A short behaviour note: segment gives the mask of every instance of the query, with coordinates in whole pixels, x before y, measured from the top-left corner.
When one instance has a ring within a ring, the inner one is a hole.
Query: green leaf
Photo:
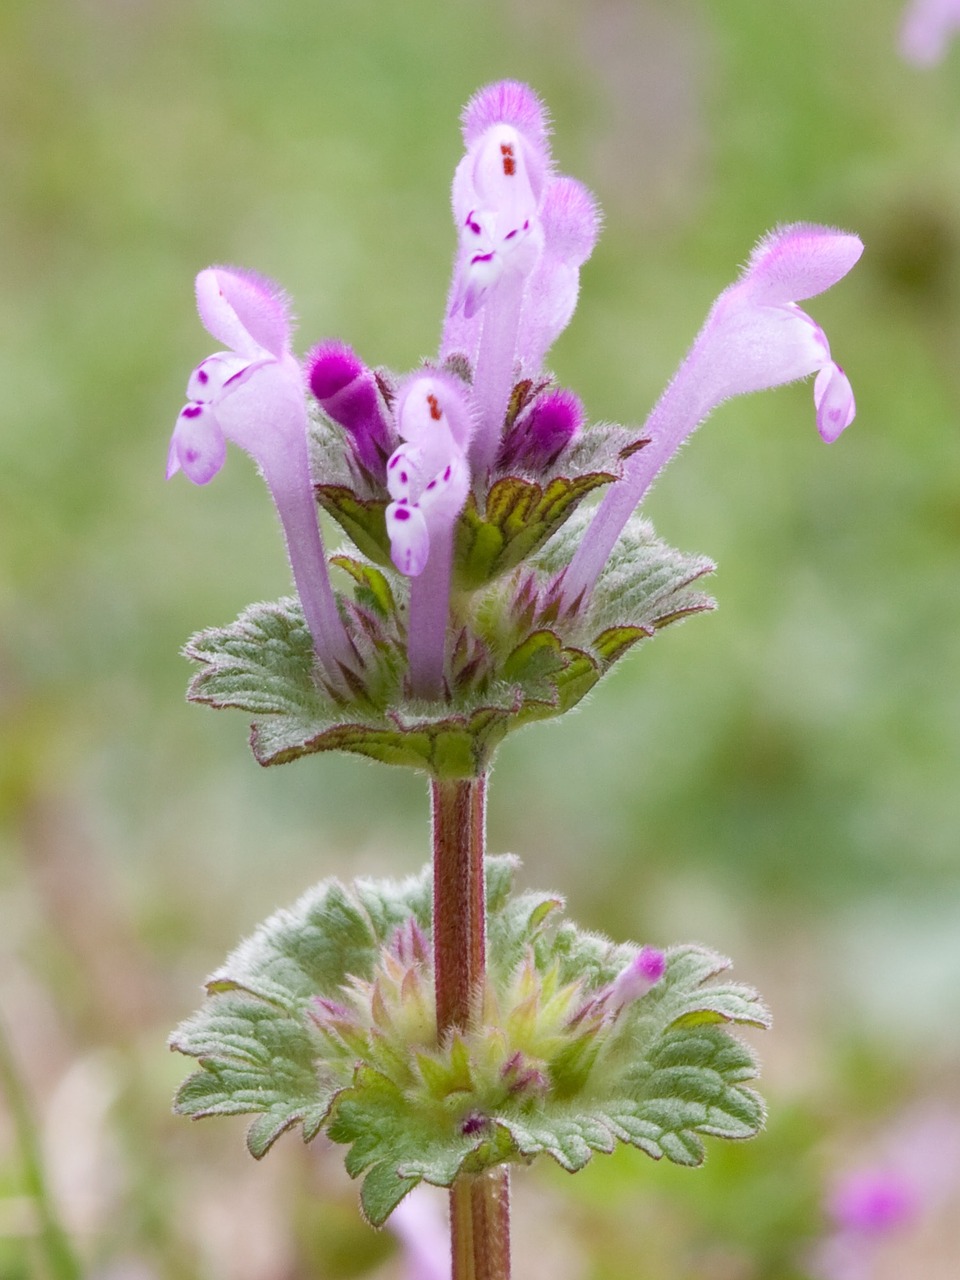
[[[415,1176],[401,1176],[390,1162],[385,1161],[375,1165],[370,1169],[362,1184],[360,1203],[365,1218],[371,1226],[380,1227],[408,1192],[418,1185],[422,1178]]]
[[[185,656],[202,664],[202,670],[192,679],[187,698],[219,707],[235,707],[257,714],[269,713],[293,717],[321,717],[336,713],[335,704],[321,693],[314,677],[314,646],[298,600],[287,597],[274,603],[250,605],[228,628],[212,628],[194,635],[184,648]]]
[[[594,646],[603,645],[609,648],[623,628],[635,629],[649,634],[681,618],[713,607],[712,599],[692,586],[716,567],[705,557],[687,555],[672,548],[656,537],[649,522],[638,516],[633,516],[621,534],[596,584],[587,609],[584,624],[590,628]]]
[[[610,1016],[603,1003],[605,990],[639,950],[557,920],[563,902],[554,894],[513,890],[516,858],[487,860],[489,983],[486,1007],[495,1024],[464,1027],[436,1046],[421,1003],[432,979],[428,966],[404,970],[399,950],[382,951],[411,918],[430,933],[431,871],[403,881],[324,882],[259,927],[209,980],[207,1001],[173,1034],[171,1047],[197,1059],[199,1067],[180,1087],[175,1109],[192,1117],[251,1113],[248,1147],[258,1159],[285,1130],[301,1125],[305,1141],[322,1130],[345,1147],[348,1174],[363,1179],[361,1199],[367,1219],[378,1226],[419,1180],[448,1187],[459,1174],[546,1154],[572,1172],[622,1142],[679,1164],[699,1164],[707,1136],[741,1140],[758,1132],[764,1107],[749,1085],[757,1071],[752,1052],[726,1029],[735,1024],[767,1025],[767,1014],[753,990],[721,979],[730,962],[698,946],[669,949],[664,977],[650,992]]]
[[[473,591],[513,568],[537,551],[569,517],[588,493],[617,479],[615,472],[598,472],[555,477],[544,485],[518,476],[505,476],[495,481],[489,490],[484,512],[480,514],[473,494],[469,498],[456,527],[454,561],[455,584],[460,590]]]
[[[330,1050],[313,1027],[309,1014],[315,996],[337,997],[348,976],[370,977],[380,948],[411,915],[424,927],[429,927],[431,892],[429,873],[400,882],[359,880],[349,888],[330,880],[307,892],[291,909],[278,911],[241,944],[207,983],[209,997],[202,1009],[182,1024],[170,1039],[171,1048],[198,1059],[202,1068],[183,1083],[174,1102],[176,1111],[197,1118],[218,1114],[259,1113],[248,1139],[251,1152],[259,1158],[284,1130],[300,1122],[308,1140],[317,1134],[338,1091],[351,1084],[355,1061],[347,1051],[340,1060],[323,1056]]]
[[[382,618],[390,618],[396,615],[397,608],[393,592],[387,576],[374,566],[342,554],[331,557],[331,562],[343,569],[351,576],[357,585],[357,597],[360,602],[375,610]]]
[[[320,505],[340,526],[362,554],[378,564],[392,568],[389,537],[386,529],[385,512],[390,500],[389,495],[364,498],[358,497],[354,490],[344,485],[325,483],[315,486],[315,492]]]

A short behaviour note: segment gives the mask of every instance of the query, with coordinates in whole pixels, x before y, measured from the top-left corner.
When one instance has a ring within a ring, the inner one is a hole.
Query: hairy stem
[[[453,1027],[467,1027],[478,1016],[485,972],[485,887],[484,878],[486,777],[460,781],[432,780],[434,898],[433,903],[433,932],[438,1033],[441,1038]],[[497,1168],[479,1176],[461,1175],[450,1191],[453,1280],[509,1280],[509,1176],[506,1168]]]

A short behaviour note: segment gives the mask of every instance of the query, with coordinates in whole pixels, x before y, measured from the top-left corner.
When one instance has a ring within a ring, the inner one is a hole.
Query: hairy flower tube
[[[194,484],[205,485],[218,473],[225,461],[227,439],[244,449],[256,462],[271,493],[281,521],[294,578],[317,654],[329,676],[336,678],[339,664],[352,665],[350,644],[339,617],[330,582],[314,503],[307,453],[307,418],[302,370],[290,350],[291,324],[287,299],[280,288],[271,281],[236,268],[214,267],[201,271],[196,280],[196,297],[201,320],[211,335],[230,349],[207,357],[193,372],[187,386],[188,402],[179,415],[170,443],[166,475],[168,479],[181,470]]]
[[[622,480],[610,488],[570,565],[563,584],[565,601],[572,606],[588,596],[626,523],[658,473],[692,431],[724,400],[737,395],[768,389],[816,374],[813,392],[818,430],[825,442],[834,442],[855,416],[855,402],[848,378],[833,358],[824,331],[796,304],[829,289],[855,265],[864,248],[858,236],[812,224],[795,224],[778,229],[759,242],[740,278],[719,296],[693,346],[646,423],[647,446],[627,460]]]
[[[899,48],[904,59],[918,66],[932,66],[944,59],[950,41],[960,30],[960,0],[911,0],[903,15],[899,38]]]

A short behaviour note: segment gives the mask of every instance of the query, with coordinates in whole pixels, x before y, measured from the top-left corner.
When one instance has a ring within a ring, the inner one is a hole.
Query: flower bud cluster
[[[503,982],[488,975],[476,1024],[449,1032],[438,1045],[433,986],[434,975],[430,942],[414,920],[407,922],[381,952],[376,968],[370,979],[350,978],[337,999],[317,997],[310,1008],[311,1020],[324,1039],[330,1059],[347,1055],[387,1077],[425,1114],[432,1114],[462,1133],[477,1132],[505,1109],[516,1111],[548,1097],[571,1098],[583,1089],[624,1028],[624,1013],[658,984],[665,972],[664,954],[644,946],[613,982],[588,993],[582,981],[562,983],[556,962],[541,970],[531,949]]]

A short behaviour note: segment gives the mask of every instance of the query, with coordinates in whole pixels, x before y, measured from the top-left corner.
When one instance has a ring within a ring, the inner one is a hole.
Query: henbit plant
[[[723,399],[817,374],[814,395],[819,433],[832,442],[854,418],[853,393],[820,328],[797,304],[836,284],[863,252],[858,237],[814,224],[782,227],[761,240],[738,280],[719,296],[692,349],[642,429],[587,423],[583,404],[544,369],[545,355],[576,309],[580,273],[600,229],[597,203],[578,181],[554,172],[545,109],[527,86],[506,80],[478,92],[463,112],[465,151],[452,183],[459,240],[439,354],[405,377],[367,366],[344,342],[322,341],[301,366],[292,355],[289,306],[279,287],[246,271],[213,266],[196,278],[200,319],[225,348],[197,366],[171,443],[169,469],[203,485],[223,464],[227,439],[251,453],[267,481],[282,523],[298,595],[248,607],[232,625],[196,634],[185,651],[200,667],[187,696],[215,707],[237,707],[253,715],[251,750],[264,766],[334,749],[426,772],[431,784],[433,863],[418,879],[322,883],[262,925],[207,982],[207,1003],[174,1033],[171,1046],[200,1061],[176,1098],[184,1115],[254,1113],[247,1146],[257,1158],[289,1127],[343,1144],[367,1220],[378,1226],[420,1181],[449,1188],[455,1280],[501,1280],[509,1274],[509,1169],[545,1153],[572,1172],[620,1142],[684,1165],[702,1161],[704,1136],[750,1138],[763,1123],[754,1056],[729,1028],[768,1023],[756,992],[720,978],[729,962],[699,947],[619,946],[563,920],[558,895],[514,891],[515,859],[486,857],[486,778],[496,747],[509,731],[572,709],[624,654],[671,623],[713,606],[699,585],[712,563],[665,546],[634,509],[679,444]],[[327,559],[317,523],[317,503],[350,540]],[[600,489],[606,494],[594,512],[581,504]]]

